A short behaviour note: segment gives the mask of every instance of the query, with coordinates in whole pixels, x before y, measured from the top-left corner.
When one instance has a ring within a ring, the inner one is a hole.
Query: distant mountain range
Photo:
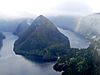
[[[28,23],[33,19],[29,18],[24,18],[20,19],[13,19],[11,20],[7,19],[9,20],[1,19],[0,20],[0,31],[3,32],[13,32],[11,33],[15,32],[16,28],[23,22],[28,22]]]
[[[82,34],[83,35],[87,38],[90,39],[95,38],[99,36],[100,36],[100,14],[96,13],[96,14],[89,15],[85,17],[84,17],[81,19],[79,27],[77,32]]]
[[[16,34],[19,34],[17,33],[20,29],[19,28],[21,27],[23,31],[23,29],[24,25],[23,27],[24,23],[26,25],[30,25],[30,23],[35,19],[29,18],[20,18],[18,19],[10,19],[12,20],[6,19],[7,20],[3,19],[0,19],[0,31],[7,32],[12,32]],[[74,31],[75,27],[76,27],[78,22],[79,22],[80,16],[73,16],[75,15],[70,16],[66,15],[68,16],[48,16],[49,19],[57,26],[64,29],[68,29],[72,31]]]
[[[20,36],[31,24],[33,20],[34,19],[28,19],[23,21],[19,24],[18,25],[13,33],[15,35]]]
[[[77,16],[73,15],[71,16],[69,15],[65,16],[67,15],[63,16],[54,16],[48,17],[55,25],[59,27],[64,29],[68,29],[72,31],[74,31],[79,21],[81,16]]]
[[[14,50],[16,54],[27,55],[32,55],[32,56],[36,55],[42,57],[43,60],[54,60],[58,58],[58,56],[62,56],[60,55],[65,54],[67,49],[70,49],[70,43],[68,38],[61,33],[59,31],[57,28],[52,22],[42,15],[40,15],[40,16],[36,18],[29,28],[24,32],[23,33],[15,43],[14,46]]]

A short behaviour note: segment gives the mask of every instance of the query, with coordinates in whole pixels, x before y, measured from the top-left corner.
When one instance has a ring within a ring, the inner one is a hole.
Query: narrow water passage
[[[85,48],[89,47],[89,41],[80,35],[76,34],[76,33],[69,30],[65,30],[61,28],[58,28],[59,31],[69,38],[71,47],[74,48]]]
[[[15,40],[17,40],[18,37],[13,35],[12,33],[5,32],[3,33],[6,37],[3,41],[3,46],[0,52],[1,57],[0,58],[0,75],[60,75],[60,73],[55,72],[52,68],[54,63],[43,63],[41,64],[29,61],[23,57],[19,55],[16,55],[13,51],[14,44]],[[58,29],[66,36],[68,36],[71,43],[71,46],[74,47],[78,47],[80,48],[84,46],[85,47],[87,47],[88,43],[85,39],[82,39],[82,38],[67,30]]]
[[[0,54],[2,57],[7,56],[15,55],[14,51],[13,50],[15,39],[16,41],[18,37],[13,35],[12,33],[7,32],[3,32],[3,33],[5,36],[6,37],[3,41],[3,47],[1,49]]]
[[[41,64],[29,61],[23,57],[19,55],[17,55],[13,52],[13,48],[15,40],[19,37],[13,35],[12,33],[4,32],[4,34],[6,37],[3,41],[3,46],[0,52],[1,57],[0,58],[0,75],[61,75],[59,73],[55,72],[52,68],[54,63],[41,63]]]

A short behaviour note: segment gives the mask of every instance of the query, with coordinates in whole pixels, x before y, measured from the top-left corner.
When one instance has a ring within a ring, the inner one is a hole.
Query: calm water
[[[61,75],[59,73],[55,72],[52,68],[52,67],[54,63],[41,63],[41,64],[29,61],[23,57],[19,55],[16,55],[13,51],[13,47],[14,43],[17,38],[17,37],[10,33],[6,32],[4,34],[6,37],[7,38],[3,40],[3,46],[0,52],[1,57],[0,58],[0,75]]]
[[[65,30],[60,28],[58,28],[59,31],[69,38],[71,47],[74,48],[85,48],[89,47],[89,41],[82,36],[78,34],[76,34],[76,33],[69,30]]]
[[[13,48],[15,40],[19,37],[13,35],[13,34],[6,32],[2,33],[6,36],[6,39],[3,40],[3,46],[0,52],[0,75],[60,75],[60,73],[55,72],[52,68],[54,64],[55,63],[37,63],[29,61],[23,57],[19,55],[17,55],[13,52]],[[67,30],[58,29],[63,33],[64,33],[64,35],[68,36],[69,39],[71,43],[71,47],[80,48],[84,48],[88,47],[88,43],[89,44],[86,39],[84,39],[81,37],[75,34],[74,33]]]

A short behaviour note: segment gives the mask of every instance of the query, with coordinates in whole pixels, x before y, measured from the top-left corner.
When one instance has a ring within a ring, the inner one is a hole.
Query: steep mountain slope
[[[97,14],[94,14],[87,16],[83,18],[82,19],[79,26],[76,28],[78,28],[77,31],[78,32],[80,33],[90,40],[90,43],[88,48],[84,49],[76,49],[72,48],[65,56],[59,58],[59,59],[56,64],[55,64],[53,68],[54,68],[54,70],[61,72],[62,72],[62,75],[100,75],[100,59],[99,61],[100,57],[100,13],[95,13]]]
[[[36,55],[41,56],[44,60],[47,59],[52,59],[56,58],[61,55],[65,53],[65,50],[69,49],[70,47],[69,39],[61,33],[59,31],[54,24],[45,17],[41,15],[40,16],[36,18],[30,27],[24,32],[22,36],[21,35],[17,41],[16,41],[14,46],[14,50],[16,54],[31,55]]]
[[[22,19],[10,20],[0,19],[0,31],[3,32],[1,31],[6,32],[13,32],[16,28],[18,24],[22,21]]]
[[[33,20],[31,19],[27,19],[29,20],[25,20],[20,23],[17,27],[13,33],[14,34],[18,36],[20,36],[29,26],[29,24],[30,26]]]
[[[89,15],[83,18],[82,19],[80,23],[79,27],[77,31],[78,32],[82,34],[87,38],[95,38],[95,37],[100,35],[100,14],[96,13],[96,14]]]
[[[30,18],[25,18],[13,19],[4,19],[0,18],[0,31],[3,32],[12,32],[13,33],[15,31],[19,24],[20,24],[24,21],[27,20],[31,21],[29,20],[33,20]]]
[[[76,27],[79,20],[81,16],[77,16],[73,15],[71,16],[69,15],[65,16],[67,15],[63,16],[59,16],[51,17],[53,16],[49,17],[52,22],[59,27],[65,29],[69,29],[73,31],[75,30],[75,26]]]

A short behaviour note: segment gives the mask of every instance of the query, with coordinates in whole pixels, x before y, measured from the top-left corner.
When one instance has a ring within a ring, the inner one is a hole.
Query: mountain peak
[[[41,57],[42,57],[43,60],[56,60],[59,54],[60,57],[61,53],[60,53],[61,51],[63,55],[67,49],[70,49],[70,43],[68,38],[61,33],[59,31],[55,25],[49,20],[45,17],[41,15],[40,16],[36,18],[32,24],[19,38],[15,43],[14,45],[14,49],[15,53],[20,54],[22,53],[24,55],[30,55],[34,56],[35,55]]]
[[[45,18],[43,17],[45,16],[41,15],[37,17],[42,17]]]
[[[34,26],[46,26],[51,27],[55,27],[55,26],[49,19],[42,15],[41,15],[37,17],[32,24]]]
[[[41,15],[39,16],[34,20],[39,21],[41,20],[42,21],[47,21],[48,20],[45,16]]]

